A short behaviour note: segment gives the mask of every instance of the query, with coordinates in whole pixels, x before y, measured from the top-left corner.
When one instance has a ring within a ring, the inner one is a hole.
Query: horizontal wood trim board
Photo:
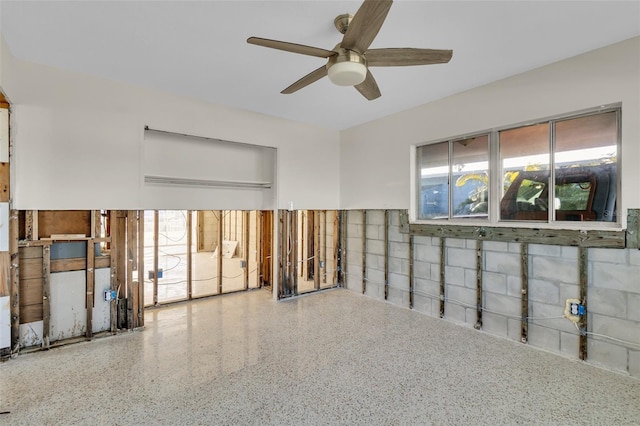
[[[33,259],[21,259],[19,266],[19,276],[20,280],[35,278],[43,278],[43,258],[35,258]]]
[[[19,302],[20,306],[34,305],[43,304],[43,278],[41,277],[39,278],[34,278],[22,280],[20,282],[20,297]]]
[[[562,230],[527,228],[487,227],[455,225],[443,225],[410,224],[410,234],[416,236],[470,239],[494,241],[556,245],[588,247],[625,248],[625,231],[583,230]]]
[[[37,321],[43,321],[43,307],[41,302],[39,305],[29,305],[20,307],[20,324],[30,323]]]
[[[42,247],[20,247],[19,250],[20,259],[31,259],[40,258],[40,260],[43,256],[43,252]]]
[[[85,270],[86,268],[86,258],[71,258],[67,259],[61,259],[51,260],[51,273],[58,272]],[[95,258],[94,268],[106,268],[110,267],[110,256],[100,256]]]

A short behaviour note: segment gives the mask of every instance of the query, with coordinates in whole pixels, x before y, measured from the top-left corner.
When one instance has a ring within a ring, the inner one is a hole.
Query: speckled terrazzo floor
[[[280,303],[272,301],[269,293],[259,290],[146,311],[147,329],[22,356],[0,364],[0,411],[12,412],[0,416],[0,424],[84,424],[88,425],[193,424],[296,424],[414,424],[418,425],[523,424],[640,424],[640,381],[530,348],[338,289]]]

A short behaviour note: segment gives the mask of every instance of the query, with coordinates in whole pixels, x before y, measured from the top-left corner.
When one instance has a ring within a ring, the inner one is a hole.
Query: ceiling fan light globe
[[[367,68],[363,63],[346,61],[336,63],[330,66],[328,70],[328,76],[331,82],[340,86],[352,86],[360,84],[365,80],[367,73]]]

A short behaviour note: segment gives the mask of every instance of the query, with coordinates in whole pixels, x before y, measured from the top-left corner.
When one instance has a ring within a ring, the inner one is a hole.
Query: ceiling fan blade
[[[401,66],[424,65],[444,63],[448,63],[452,57],[453,51],[449,50],[423,49],[411,48],[388,48],[384,49],[374,49],[368,50],[365,54],[368,66]]]
[[[359,53],[364,53],[373,41],[380,29],[392,5],[392,0],[365,0],[356,13],[350,23],[341,43],[342,48],[355,51]]]
[[[290,94],[295,92],[317,81],[327,75],[327,69],[325,65],[313,71],[300,79],[285,89],[280,93],[284,94]]]
[[[367,75],[365,79],[361,84],[354,86],[365,98],[369,100],[373,100],[381,96],[381,93],[375,80],[373,76],[369,70],[367,70]]]
[[[254,37],[247,38],[247,43],[280,50],[312,56],[324,58],[328,58],[337,54],[336,52],[324,49],[303,45],[287,42],[269,39]]]

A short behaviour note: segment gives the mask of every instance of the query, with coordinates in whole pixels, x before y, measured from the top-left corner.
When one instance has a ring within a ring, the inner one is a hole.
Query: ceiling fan
[[[334,25],[345,37],[331,50],[270,39],[251,37],[247,39],[248,43],[280,50],[328,59],[327,63],[303,77],[282,91],[283,94],[291,94],[327,76],[334,84],[344,86],[353,86],[369,101],[381,96],[377,83],[368,68],[378,66],[403,66],[448,63],[453,55],[452,50],[444,50],[409,48],[396,48],[368,49],[379,31],[392,5],[392,0],[364,0],[355,15],[343,14],[335,18]]]

